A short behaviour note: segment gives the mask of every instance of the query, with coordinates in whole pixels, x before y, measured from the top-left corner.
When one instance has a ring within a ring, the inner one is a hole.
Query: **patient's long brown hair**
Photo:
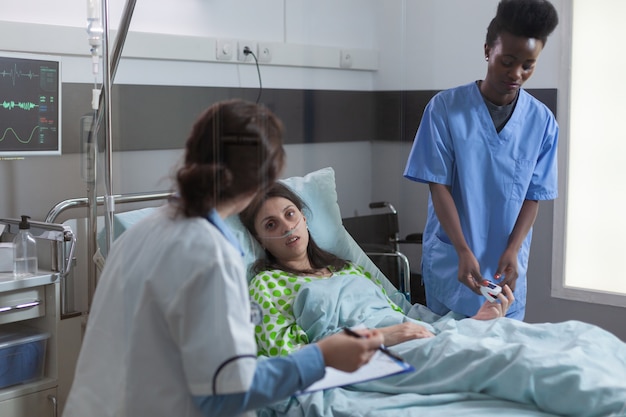
[[[317,270],[327,267],[335,271],[341,270],[347,266],[348,261],[320,248],[309,233],[309,243],[307,247],[307,254],[313,270],[297,270],[284,265],[269,251],[265,249],[265,257],[256,260],[252,267],[252,273],[257,274],[263,271],[277,269],[298,275],[314,274]],[[259,242],[259,239],[254,224],[257,214],[265,202],[269,199],[277,197],[281,197],[290,201],[302,212],[309,209],[300,197],[282,182],[278,181],[264,192],[260,193],[250,205],[240,214],[240,218],[243,224]]]

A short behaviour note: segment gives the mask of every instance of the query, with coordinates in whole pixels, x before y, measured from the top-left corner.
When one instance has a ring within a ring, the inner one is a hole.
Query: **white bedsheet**
[[[490,321],[456,320],[445,316],[432,324],[437,337],[411,341],[398,345],[393,348],[416,368],[414,372],[338,389],[293,398],[262,411],[260,415],[277,416],[395,416],[461,415],[465,417],[497,415],[502,416],[529,416],[562,415],[586,417],[626,416],[626,344],[599,327],[576,321],[552,324],[529,324],[509,319],[498,319]],[[344,327],[362,323],[368,327],[387,325],[408,320],[405,316],[392,310],[375,286],[366,279],[344,279],[338,278],[315,281],[302,290],[294,305],[298,321],[313,341]]]

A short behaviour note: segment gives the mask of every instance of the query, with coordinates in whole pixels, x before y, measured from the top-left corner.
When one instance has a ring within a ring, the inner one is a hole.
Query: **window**
[[[561,15],[562,30],[570,31],[571,49],[563,53],[564,67],[571,72],[559,87],[559,101],[561,130],[560,149],[560,185],[561,197],[555,202],[555,220],[553,250],[553,275],[552,296],[609,305],[626,306],[626,280],[622,272],[622,262],[626,257],[626,246],[623,242],[626,232],[626,169],[624,165],[626,152],[626,130],[622,124],[626,115],[626,85],[623,80],[626,57],[622,52],[621,41],[626,38],[626,29],[620,21],[626,13],[626,3],[621,0],[599,0],[592,2],[575,0],[570,3],[572,9]]]

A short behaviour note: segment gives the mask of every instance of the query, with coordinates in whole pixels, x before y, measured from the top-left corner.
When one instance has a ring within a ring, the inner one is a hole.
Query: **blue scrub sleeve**
[[[455,160],[454,146],[450,134],[447,110],[440,93],[432,98],[424,110],[405,168],[403,176],[413,181],[424,183],[435,183],[447,185],[452,185]]]
[[[325,364],[319,347],[315,344],[310,344],[287,356],[270,358],[258,361],[251,387],[249,391],[244,393],[210,396],[194,396],[193,400],[205,416],[232,416],[256,409],[288,397],[297,391],[307,387],[324,376],[325,372]]]

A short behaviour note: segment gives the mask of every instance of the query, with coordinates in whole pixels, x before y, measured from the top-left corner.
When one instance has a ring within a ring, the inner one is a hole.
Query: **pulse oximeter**
[[[481,286],[480,290],[482,294],[488,301],[493,302],[497,301],[497,297],[502,291],[502,287],[493,283],[489,281],[484,281],[482,286]]]

